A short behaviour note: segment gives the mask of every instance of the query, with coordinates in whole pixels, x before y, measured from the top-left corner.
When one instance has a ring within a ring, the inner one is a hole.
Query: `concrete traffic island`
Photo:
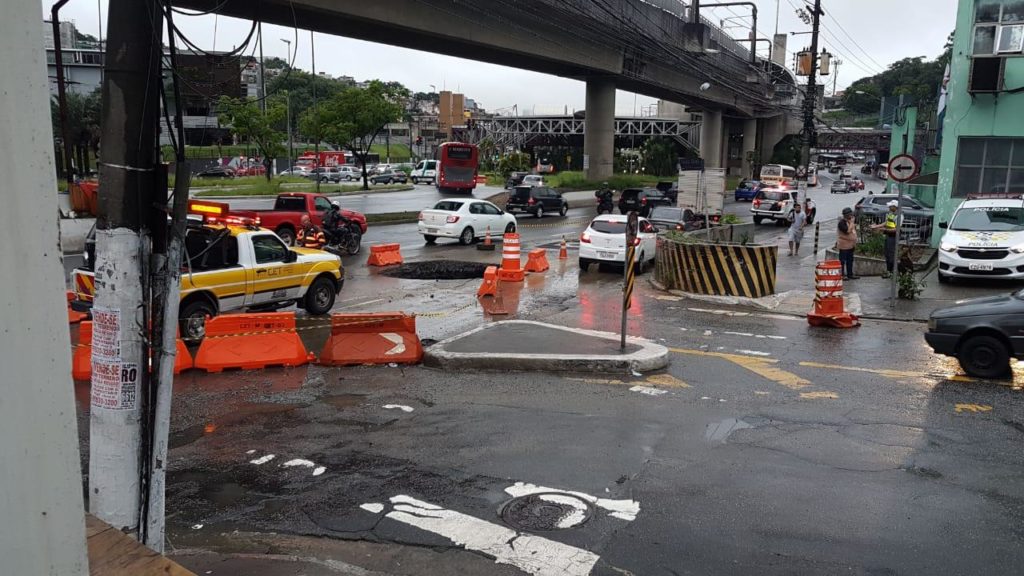
[[[424,365],[449,369],[490,371],[521,370],[619,373],[631,371],[644,372],[665,368],[669,363],[669,352],[667,348],[640,338],[627,337],[626,350],[620,350],[620,336],[613,333],[571,328],[527,320],[510,320],[489,324],[434,344],[425,349]]]

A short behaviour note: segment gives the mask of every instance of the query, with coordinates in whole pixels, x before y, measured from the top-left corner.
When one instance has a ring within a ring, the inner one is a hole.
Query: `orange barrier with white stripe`
[[[331,333],[317,361],[318,364],[336,366],[371,364],[416,364],[422,360],[423,352],[422,345],[416,333],[415,317],[401,313],[373,313],[369,314],[331,314]]]
[[[815,326],[827,326],[843,328],[855,327],[860,325],[858,317],[845,311],[845,307],[843,295],[843,284],[841,264],[838,260],[827,260],[816,265],[815,274],[815,287],[814,310],[808,313],[807,318],[810,325]]]
[[[71,291],[66,291],[68,322],[71,324],[75,324],[88,318],[88,314],[86,313],[76,311],[71,308],[71,303],[75,298],[75,293]]]
[[[403,259],[400,253],[400,244],[396,243],[380,244],[371,246],[367,265],[372,266],[386,266],[399,264],[403,264]]]
[[[91,361],[93,325],[92,321],[84,321],[79,324],[78,338],[78,345],[74,348],[72,356],[72,376],[74,380],[91,380]],[[178,374],[185,370],[193,367],[194,363],[193,359],[182,339],[176,338],[176,352],[173,373]]]
[[[211,372],[219,372],[225,369],[260,369],[270,366],[299,366],[308,363],[308,353],[297,332],[294,312],[278,313],[240,314],[220,315],[206,320],[204,338],[195,357],[195,367]]]
[[[498,272],[498,278],[503,281],[508,282],[520,282],[524,280],[525,274],[521,266],[520,237],[518,233],[505,233],[503,239],[503,252],[502,267]]]

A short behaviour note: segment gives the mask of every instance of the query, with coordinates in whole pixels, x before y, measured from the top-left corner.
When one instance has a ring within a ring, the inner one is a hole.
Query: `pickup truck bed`
[[[300,222],[303,215],[308,215],[314,224],[322,226],[322,217],[331,206],[331,202],[326,195],[310,193],[284,193],[277,196],[274,208],[267,210],[232,211],[231,215],[250,218],[258,220],[261,227],[274,231],[287,245],[294,245],[296,233],[301,226]],[[368,228],[365,216],[358,212],[342,209],[341,214],[356,226],[360,237],[365,234]]]

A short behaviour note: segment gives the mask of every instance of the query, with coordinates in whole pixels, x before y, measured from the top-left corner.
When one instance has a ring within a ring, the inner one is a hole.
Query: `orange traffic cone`
[[[494,251],[495,249],[491,239],[488,225],[485,235],[485,239],[483,243],[476,246],[478,250],[490,251]]]
[[[567,247],[566,241],[564,235],[562,237],[559,254],[558,258],[561,260],[568,260]]]

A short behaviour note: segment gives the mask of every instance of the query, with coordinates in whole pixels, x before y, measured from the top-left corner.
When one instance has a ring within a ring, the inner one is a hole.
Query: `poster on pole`
[[[120,361],[120,337],[121,321],[120,310],[94,306],[92,310],[93,322],[92,349],[92,357],[108,361]]]
[[[122,362],[120,345],[121,335],[121,310],[94,306],[93,311],[93,329],[92,342],[90,403],[93,408],[112,410],[134,410],[137,406],[139,371],[137,364]]]

